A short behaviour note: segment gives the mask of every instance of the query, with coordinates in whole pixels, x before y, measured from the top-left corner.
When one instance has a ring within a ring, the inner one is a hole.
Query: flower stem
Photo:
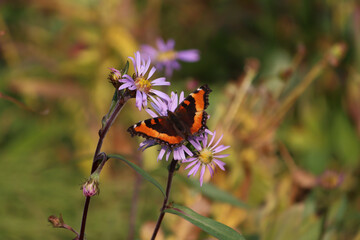
[[[99,164],[99,161],[96,161],[101,149],[103,142],[104,139],[109,129],[115,120],[122,108],[125,104],[130,98],[131,96],[125,93],[123,94],[125,95],[121,95],[118,100],[113,110],[103,126],[100,130],[99,133],[99,138],[96,149],[94,154],[92,166],[91,170],[91,174],[96,170]],[[90,197],[86,197],[83,213],[81,227],[80,233],[79,240],[83,240],[84,238],[87,215],[90,202]]]
[[[159,217],[157,221],[156,226],[153,233],[151,240],[155,240],[157,234],[160,228],[160,226],[164,217],[165,213],[164,210],[166,209],[169,198],[170,192],[171,187],[172,183],[173,176],[176,168],[177,162],[177,160],[173,159],[171,163],[170,162],[168,178],[167,182],[166,193],[160,213]]]

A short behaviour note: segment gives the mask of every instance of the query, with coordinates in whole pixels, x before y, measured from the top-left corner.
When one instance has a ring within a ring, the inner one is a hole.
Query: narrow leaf
[[[165,209],[165,212],[174,214],[179,216],[190,222],[203,230],[209,234],[219,239],[234,240],[245,240],[245,238],[239,233],[233,229],[221,223],[209,218],[200,215],[189,208],[177,204],[173,204],[170,208]]]
[[[191,179],[185,178],[184,176],[183,180],[194,188],[199,191],[205,196],[213,200],[231,204],[232,205],[242,208],[248,208],[248,205],[244,203],[229,193],[222,190],[213,185],[208,183],[204,183],[202,187],[199,185],[198,181]]]
[[[113,158],[118,159],[126,163],[127,164],[143,177],[145,179],[154,185],[161,191],[164,196],[166,195],[164,190],[163,188],[158,181],[157,182],[154,178],[141,168],[135,164],[127,160],[122,156],[117,154],[110,154],[109,153],[108,158]]]
[[[123,69],[123,73],[122,71],[123,74],[127,74],[129,67],[129,61],[127,61]]]
[[[110,115],[115,107],[118,100],[118,91],[116,88],[115,91],[113,95],[112,101],[109,111],[108,115]]]

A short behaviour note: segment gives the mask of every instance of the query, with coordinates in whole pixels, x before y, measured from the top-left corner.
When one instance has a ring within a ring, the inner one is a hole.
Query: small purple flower
[[[180,60],[186,62],[197,62],[200,58],[198,50],[194,49],[179,51],[174,51],[175,41],[172,39],[170,39],[166,42],[162,41],[164,40],[160,38],[156,41],[157,49],[154,48],[148,45],[143,45],[141,49],[143,53],[150,57],[155,64],[157,69],[162,70],[164,67],[166,76],[170,77],[174,69],[179,69],[180,65],[177,60]]]
[[[179,97],[175,92],[171,92],[171,96],[170,100],[166,102],[159,98],[150,97],[152,100],[151,104],[154,109],[157,113],[149,109],[145,110],[153,117],[163,116],[167,116],[167,112],[168,110],[173,112],[176,108],[180,102],[184,101],[184,92],[181,92]],[[186,154],[193,157],[193,153],[184,145],[182,145],[173,149],[172,149],[167,146],[161,146],[157,160],[162,160],[163,157],[166,156],[166,160],[168,160],[171,153],[173,153],[173,158],[176,160],[186,160]],[[140,145],[139,149],[144,150],[149,147],[153,146],[158,144],[153,140],[144,140]]]
[[[154,86],[163,86],[170,85],[170,82],[166,81],[165,77],[161,77],[154,80],[150,81],[150,79],[156,71],[156,67],[152,67],[148,73],[151,61],[150,58],[145,62],[145,60],[141,58],[140,52],[135,52],[135,58],[129,57],[132,61],[134,66],[134,70],[135,72],[132,77],[127,74],[123,75],[119,82],[124,83],[118,88],[121,90],[126,88],[130,90],[136,90],[136,105],[140,111],[142,107],[146,108],[147,104],[147,97],[151,94],[156,95],[163,99],[167,100],[169,99],[168,95],[158,90],[151,88]]]
[[[328,189],[332,189],[340,186],[344,180],[344,175],[345,174],[330,170],[326,170],[325,172],[320,175],[317,179],[317,181],[318,185],[324,188]]]
[[[200,169],[200,184],[202,187],[204,175],[207,168],[208,169],[212,178],[213,174],[217,165],[221,170],[225,171],[225,163],[218,159],[220,159],[229,156],[229,154],[217,154],[229,148],[230,146],[219,145],[223,135],[217,140],[215,144],[212,145],[216,136],[216,132],[212,133],[208,130],[202,135],[193,140],[190,140],[190,142],[195,148],[199,152],[193,157],[188,158],[182,161],[184,163],[189,163],[185,169],[191,168],[188,174],[188,177],[192,175],[195,176]],[[208,144],[208,134],[213,136]]]

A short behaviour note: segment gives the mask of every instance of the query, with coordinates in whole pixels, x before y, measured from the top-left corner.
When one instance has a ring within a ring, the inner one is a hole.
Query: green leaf
[[[108,158],[113,158],[118,159],[126,163],[127,164],[148,181],[154,185],[161,191],[164,196],[166,196],[165,192],[163,188],[158,181],[157,182],[154,178],[141,168],[135,164],[127,160],[122,156],[117,154],[110,154],[109,153]]]
[[[244,203],[232,195],[227,192],[224,191],[211,184],[205,183],[204,183],[202,187],[199,185],[198,181],[184,177],[183,176],[183,180],[194,188],[200,192],[205,196],[213,200],[231,204],[238,207],[243,208],[248,208],[248,205]]]
[[[114,92],[111,104],[109,111],[107,115],[108,116],[111,114],[115,107],[118,100],[118,89],[115,89],[115,92]]]
[[[173,204],[170,208],[165,209],[165,212],[174,214],[179,216],[190,222],[203,230],[209,234],[219,239],[234,240],[245,240],[245,238],[239,233],[233,229],[221,223],[209,218],[200,215],[189,208],[177,204]]]
[[[123,69],[122,74],[127,74],[129,67],[129,61],[127,61]]]

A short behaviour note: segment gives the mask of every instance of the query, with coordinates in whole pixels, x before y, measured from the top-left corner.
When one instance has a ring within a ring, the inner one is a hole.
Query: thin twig
[[[42,111],[37,111],[32,109],[20,101],[10,96],[3,94],[5,93],[0,92],[0,98],[4,99],[8,101],[12,102],[17,105],[21,108],[28,111],[39,114],[44,115],[48,114],[49,112],[48,108]]]
[[[166,192],[160,214],[155,227],[151,240],[155,240],[157,234],[160,228],[160,226],[164,217],[165,213],[164,210],[166,209],[169,198],[172,182],[173,177],[177,163],[177,160],[173,159],[169,167],[169,171],[167,183]]]

